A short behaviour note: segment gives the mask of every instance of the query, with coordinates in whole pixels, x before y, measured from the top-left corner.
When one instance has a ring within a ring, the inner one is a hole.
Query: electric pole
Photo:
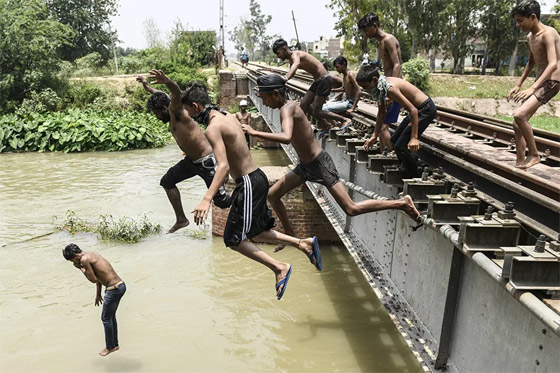
[[[291,11],[295,30],[296,36],[296,48],[297,50],[301,50],[301,45],[299,39],[296,22],[293,10]]]

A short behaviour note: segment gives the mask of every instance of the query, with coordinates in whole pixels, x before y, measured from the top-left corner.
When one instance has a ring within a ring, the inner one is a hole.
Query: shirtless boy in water
[[[359,20],[358,25],[359,30],[369,39],[374,39],[378,41],[377,58],[382,61],[384,75],[387,77],[395,77],[402,78],[402,60],[400,44],[395,36],[384,31],[381,26],[379,18],[376,13],[370,12]],[[383,149],[392,150],[391,136],[387,125],[398,121],[398,117],[402,106],[397,102],[393,102],[388,98],[385,103],[386,105],[386,115],[379,131],[379,140]]]
[[[160,184],[165,190],[176,216],[176,223],[169,229],[168,233],[172,233],[191,224],[184,213],[179,190],[176,184],[184,180],[189,179],[197,175],[201,177],[208,187],[212,182],[215,173],[216,163],[211,147],[200,127],[188,114],[181,104],[181,92],[179,87],[174,81],[170,79],[160,70],[150,70],[149,79],[155,79],[155,84],[165,84],[171,92],[171,98],[165,93],[150,87],[143,76],[138,76],[136,80],[143,84],[144,89],[153,94],[148,98],[147,106],[159,120],[169,124],[171,132],[181,150],[186,154],[185,158],[169,169],[161,179]],[[231,203],[230,198],[223,187],[215,194],[214,203],[221,208],[228,208]]]
[[[332,159],[328,153],[324,151],[314,137],[312,129],[305,114],[295,101],[290,101],[286,99],[285,81],[281,76],[274,74],[261,75],[257,80],[258,90],[258,96],[262,98],[264,104],[274,109],[280,109],[280,115],[282,126],[282,133],[270,133],[257,131],[247,126],[243,126],[244,131],[253,136],[270,141],[274,141],[285,144],[291,144],[298,155],[300,163],[295,169],[284,176],[273,185],[268,196],[270,202],[283,225],[287,235],[293,235],[294,231],[288,218],[287,212],[281,198],[290,191],[307,181],[318,183],[325,186],[345,212],[351,216],[355,216],[371,212],[392,209],[400,209],[416,221],[420,215],[414,205],[410,195],[398,200],[367,200],[355,203],[350,197],[344,185],[339,179],[337,170]],[[281,250],[285,245],[279,245],[275,251]]]
[[[540,22],[540,4],[534,0],[524,0],[510,11],[517,25],[524,32],[529,32],[527,37],[530,53],[529,61],[525,68],[517,85],[509,91],[507,96],[508,102],[512,97],[515,102],[524,102],[514,113],[513,127],[515,135],[517,159],[516,168],[527,169],[539,163],[540,159],[537,149],[533,133],[529,120],[539,108],[553,98],[560,90],[560,36],[554,28],[545,25]],[[524,91],[519,92],[523,83],[536,65],[537,69],[535,83]],[[526,148],[528,148],[528,156],[524,157]]]
[[[236,119],[240,122],[238,123],[245,124],[251,126],[252,118],[251,113],[247,111],[247,104],[248,104],[246,100],[241,100],[239,105],[240,107],[240,111],[236,113],[235,114]],[[250,148],[250,140],[248,135],[245,136],[247,144]]]
[[[281,242],[296,247],[305,254],[318,270],[322,269],[322,260],[316,237],[304,239],[295,238],[272,230],[275,222],[266,202],[269,187],[266,175],[255,165],[248,147],[240,124],[234,116],[213,105],[204,86],[196,83],[191,83],[184,92],[182,101],[190,116],[207,128],[205,134],[213,149],[218,165],[214,179],[207,192],[193,212],[196,224],[200,224],[207,218],[212,198],[226,179],[228,171],[235,180],[237,185],[232,195],[232,203],[224,233],[224,241],[226,246],[266,266],[274,272],[276,279],[276,294],[278,301],[282,298],[292,271],[292,265],[274,259],[264,252],[252,241],[276,243]]]
[[[99,356],[106,356],[111,353],[119,350],[118,333],[117,329],[116,312],[122,297],[126,291],[126,285],[114,270],[110,263],[100,255],[94,252],[83,252],[76,244],[68,244],[63,251],[63,255],[65,259],[72,262],[74,266],[80,270],[89,281],[96,284],[96,290],[95,307],[103,303],[101,319],[104,327],[106,345],[104,349],[99,352]],[[104,300],[101,294],[101,287],[106,287]]]
[[[272,48],[274,53],[282,60],[288,60],[290,64],[290,70],[285,76],[286,81],[292,78],[295,74],[298,68],[307,72],[313,76],[314,80],[313,84],[311,85],[301,101],[300,106],[304,112],[308,112],[310,105],[313,104],[313,115],[318,121],[318,127],[323,130],[329,128],[329,121],[337,121],[341,122],[343,126],[351,122],[351,119],[332,112],[322,110],[323,106],[327,99],[333,87],[333,79],[322,63],[309,53],[302,51],[292,51],[285,40],[279,39],[274,42]]]

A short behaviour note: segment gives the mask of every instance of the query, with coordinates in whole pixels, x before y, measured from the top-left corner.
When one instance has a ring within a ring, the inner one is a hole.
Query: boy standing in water
[[[232,204],[228,217],[224,233],[224,241],[226,246],[266,266],[274,272],[276,279],[276,294],[278,301],[282,298],[292,271],[292,265],[274,259],[260,249],[251,239],[261,242],[277,243],[281,242],[296,247],[305,254],[318,270],[322,270],[322,259],[316,237],[304,239],[295,238],[272,230],[276,223],[266,203],[269,186],[267,177],[254,163],[250,152],[246,144],[244,135],[240,124],[233,115],[222,110],[212,104],[205,86],[192,82],[183,93],[182,102],[191,117],[206,127],[205,134],[213,149],[218,165],[214,179],[206,194],[193,212],[196,224],[201,224],[207,218],[211,200],[220,187],[224,183],[229,172],[237,184],[232,196]]]
[[[185,158],[169,169],[161,179],[160,184],[164,189],[176,215],[176,223],[169,229],[168,233],[172,233],[191,224],[184,213],[179,190],[175,184],[198,175],[203,179],[207,186],[211,184],[215,173],[216,163],[211,147],[198,124],[191,118],[181,104],[181,92],[179,86],[161,72],[161,78],[157,83],[166,85],[170,90],[171,98],[165,93],[150,87],[143,76],[137,76],[137,81],[141,83],[146,91],[152,93],[147,103],[148,110],[152,111],[157,118],[165,123],[169,123],[170,130],[178,145],[185,154]],[[215,194],[214,203],[221,208],[227,208],[231,203],[230,198],[223,187]],[[156,78],[155,70],[151,70],[149,78]]]
[[[242,124],[247,124],[245,125],[251,126],[252,117],[250,112],[247,112],[247,104],[248,104],[246,100],[241,100],[239,106],[240,104],[240,111],[235,114],[236,119]],[[247,145],[250,147],[250,139],[248,135],[246,134],[245,138],[246,138]]]
[[[560,36],[554,28],[545,25],[540,22],[540,4],[534,0],[524,0],[510,11],[517,25],[524,32],[529,32],[527,37],[530,53],[529,61],[525,68],[517,85],[509,91],[507,97],[508,101],[513,97],[514,102],[524,102],[515,112],[513,126],[515,135],[517,159],[516,168],[527,169],[539,163],[540,159],[537,149],[533,133],[529,120],[540,106],[544,105],[560,91]],[[535,83],[526,90],[519,92],[523,83],[536,65],[537,69]],[[527,147],[529,152],[527,157],[524,156]]]
[[[412,153],[416,153],[420,147],[418,140],[420,136],[434,119],[437,113],[436,106],[430,98],[415,86],[403,79],[394,77],[386,77],[379,74],[379,66],[369,65],[364,65],[360,69],[356,78],[359,85],[370,92],[371,97],[379,104],[374,134],[364,145],[364,149],[371,147],[378,139],[380,125],[384,119],[386,110],[385,101],[387,97],[393,101],[399,103],[409,113],[393,134],[390,140],[409,177],[420,177],[417,162]]]
[[[65,259],[72,262],[74,266],[80,270],[89,281],[96,284],[96,290],[95,307],[103,303],[101,319],[104,327],[106,345],[104,349],[99,352],[99,356],[106,356],[111,353],[119,350],[118,334],[117,327],[116,312],[122,297],[126,291],[126,286],[122,279],[118,276],[109,262],[97,253],[93,252],[83,252],[76,244],[68,244],[63,251],[63,255]],[[106,286],[105,295],[105,300],[101,294],[101,286]]]
[[[311,85],[301,101],[300,106],[304,112],[308,112],[310,104],[313,104],[313,115],[318,121],[318,127],[323,130],[329,128],[329,120],[342,122],[342,127],[350,123],[351,119],[342,116],[334,113],[322,110],[323,105],[326,101],[332,89],[333,83],[333,79],[321,62],[307,52],[301,51],[292,51],[285,40],[279,39],[274,42],[272,48],[274,53],[282,60],[288,60],[291,68],[285,77],[286,81],[292,78],[295,74],[298,68],[307,72],[313,76],[314,80],[313,84]]]
[[[394,35],[384,32],[381,27],[379,18],[374,12],[370,12],[359,20],[358,25],[359,30],[369,39],[376,39],[379,43],[377,54],[377,59],[383,62],[384,73],[386,77],[393,77],[402,78],[402,61],[400,45],[398,41]],[[385,104],[387,108],[385,119],[380,125],[381,127],[378,132],[381,146],[390,150],[392,149],[391,136],[387,125],[398,121],[398,117],[402,106],[397,102],[392,102],[388,98]]]
[[[281,198],[290,191],[307,181],[318,183],[326,187],[346,214],[354,216],[376,211],[391,209],[398,209],[403,211],[413,219],[417,220],[419,215],[410,196],[406,196],[399,200],[367,200],[355,203],[350,197],[344,185],[339,179],[337,170],[332,159],[328,153],[324,151],[314,137],[313,132],[305,114],[297,103],[286,99],[285,81],[281,76],[274,74],[261,75],[257,80],[258,95],[266,106],[280,110],[282,133],[270,133],[257,131],[250,127],[243,126],[244,130],[250,135],[270,141],[274,141],[284,144],[291,144],[298,155],[300,162],[295,169],[284,176],[273,185],[268,196],[269,201],[282,223],[288,235],[293,235],[294,231],[288,218],[287,212]],[[281,250],[285,245],[277,245],[276,251]]]

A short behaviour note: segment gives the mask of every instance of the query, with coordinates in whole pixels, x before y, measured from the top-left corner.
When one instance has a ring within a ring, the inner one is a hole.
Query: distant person
[[[365,52],[363,55],[362,60],[362,65],[368,64],[369,62],[369,53]]]
[[[152,93],[147,103],[147,108],[160,120],[165,123],[169,123],[170,130],[181,150],[185,153],[185,157],[174,166],[170,168],[161,179],[160,184],[164,189],[175,213],[176,219],[175,224],[169,229],[168,233],[172,233],[191,224],[184,212],[181,200],[180,191],[175,184],[199,175],[209,188],[215,175],[216,163],[211,147],[200,127],[188,114],[181,104],[181,92],[179,86],[161,71],[151,69],[149,79],[155,79],[156,84],[165,84],[171,92],[171,98],[165,93],[150,87],[144,76],[137,76],[137,81],[141,83],[146,91]],[[226,208],[230,206],[231,202],[230,198],[223,187],[218,190],[214,198],[214,203],[221,208]]]
[[[408,113],[391,137],[391,142],[409,177],[419,177],[418,165],[414,155],[420,148],[419,138],[436,116],[437,112],[436,106],[430,98],[416,87],[402,78],[392,77],[386,77],[380,74],[380,67],[376,65],[365,65],[360,68],[356,78],[359,85],[370,93],[373,100],[377,101],[379,105],[376,124],[373,136],[364,144],[364,149],[368,149],[378,140],[380,124],[384,121],[386,110],[386,98],[388,97],[395,102],[399,103]]]
[[[416,209],[410,196],[406,196],[399,200],[376,200],[372,199],[359,202],[355,202],[350,198],[344,184],[340,181],[336,167],[330,155],[324,151],[315,139],[305,113],[295,101],[287,100],[286,94],[285,81],[281,76],[274,74],[267,74],[257,78],[258,91],[257,95],[262,98],[264,105],[280,111],[282,131],[278,133],[272,133],[257,131],[247,125],[243,126],[244,131],[255,137],[284,144],[291,144],[298,155],[300,163],[291,171],[276,182],[269,192],[268,199],[283,225],[286,233],[291,236],[294,232],[285,207],[281,199],[285,194],[308,181],[317,183],[325,186],[343,210],[350,216],[354,216],[376,211],[391,209],[397,209],[403,211],[415,221],[421,216]],[[285,245],[279,244],[274,251],[281,250]]]
[[[241,47],[241,60],[242,67],[247,67],[248,65],[249,59],[247,54],[244,48],[245,47]]]
[[[343,89],[347,99],[340,101],[329,101],[323,105],[323,110],[333,112],[342,115],[349,115],[356,109],[361,93],[361,89],[356,81],[355,76],[352,72],[348,71],[346,58],[342,56],[338,56],[333,62],[335,68],[337,72],[343,75]],[[338,133],[345,133],[352,120],[348,120]]]
[[[316,237],[304,239],[295,238],[272,230],[276,223],[266,203],[269,186],[267,178],[263,171],[256,167],[246,143],[241,125],[234,116],[220,109],[211,103],[207,90],[202,84],[190,83],[182,97],[182,101],[190,115],[206,128],[205,134],[213,149],[218,163],[218,167],[212,185],[194,210],[195,222],[199,225],[206,220],[210,207],[210,202],[226,179],[228,172],[234,177],[237,185],[232,195],[232,205],[227,220],[224,232],[224,241],[226,246],[265,266],[274,272],[276,279],[276,296],[279,301],[284,294],[293,269],[291,265],[272,258],[251,241],[276,243],[281,242],[295,247],[304,253],[318,270],[322,270],[322,258]]]
[[[379,43],[377,53],[377,58],[383,62],[384,73],[386,77],[395,77],[402,78],[402,60],[400,44],[394,35],[387,33],[382,30],[378,16],[374,12],[370,12],[359,20],[358,27],[368,39],[376,39]],[[397,102],[391,102],[389,99],[386,103],[387,110],[384,121],[381,125],[382,127],[379,131],[379,138],[382,148],[392,150],[391,136],[388,128],[388,124],[394,123],[398,122],[398,117],[402,106]]]
[[[249,125],[247,126],[252,126],[252,118],[251,113],[247,111],[247,106],[248,104],[246,100],[241,100],[239,106],[240,104],[240,111],[235,114],[236,119],[240,122],[238,123]],[[248,147],[250,147],[250,139],[248,134],[245,134],[245,136]]]
[[[95,307],[103,303],[101,318],[104,327],[105,339],[105,348],[99,352],[99,356],[106,356],[111,353],[119,350],[118,333],[116,316],[116,312],[121,299],[126,291],[126,286],[122,279],[119,277],[109,262],[96,252],[84,252],[76,245],[71,243],[66,246],[63,251],[63,255],[65,259],[72,262],[74,266],[80,270],[89,281],[96,284],[96,288]],[[105,293],[105,298],[101,294],[101,290],[102,286],[106,286]]]
[[[527,169],[539,163],[540,159],[537,149],[532,129],[528,120],[534,115],[538,108],[547,103],[560,92],[560,37],[557,31],[552,27],[547,26],[540,22],[540,4],[534,0],[524,0],[511,10],[511,14],[519,28],[524,32],[529,32],[527,38],[530,54],[528,62],[517,85],[509,91],[507,97],[508,101],[513,97],[514,102],[524,102],[515,112],[513,126],[515,135],[517,159],[516,168]],[[526,90],[519,92],[523,83],[532,71],[536,64],[537,69],[535,82]],[[528,148],[528,156],[525,157],[526,148]]]
[[[323,105],[326,101],[332,89],[333,83],[332,77],[324,66],[313,56],[306,52],[297,50],[292,52],[286,41],[282,39],[278,39],[274,43],[272,47],[274,53],[282,60],[288,60],[290,64],[290,70],[285,76],[286,81],[291,79],[299,68],[307,72],[313,76],[314,81],[302,99],[300,104],[305,113],[309,112],[310,105],[313,104],[313,115],[318,122],[318,127],[323,130],[330,128],[329,120],[341,122],[344,126],[348,123],[349,119],[335,113],[322,110]]]

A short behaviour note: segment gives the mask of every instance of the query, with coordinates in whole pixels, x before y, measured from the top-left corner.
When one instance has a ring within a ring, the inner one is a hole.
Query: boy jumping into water
[[[540,159],[537,149],[532,129],[528,120],[533,116],[539,107],[547,103],[560,91],[560,37],[555,28],[544,25],[540,21],[540,4],[534,0],[524,0],[510,11],[517,25],[524,32],[529,32],[527,38],[530,54],[529,60],[517,85],[509,91],[507,97],[508,102],[512,97],[515,102],[524,102],[514,113],[513,127],[515,135],[517,159],[516,168],[527,169],[539,163]],[[523,83],[536,65],[537,69],[535,83],[526,90],[519,92]],[[528,156],[525,157],[526,148],[528,148]]]
[[[118,333],[117,327],[116,312],[121,299],[126,291],[126,286],[122,279],[118,276],[109,262],[97,253],[93,252],[83,252],[76,244],[68,244],[63,251],[63,255],[65,259],[72,262],[74,266],[80,270],[89,281],[96,284],[96,291],[95,306],[103,305],[101,318],[104,328],[106,345],[104,349],[99,352],[99,356],[106,356],[111,353],[119,350]],[[106,286],[104,300],[101,294],[101,287]]]
[[[280,76],[275,74],[262,75],[257,79],[258,91],[258,96],[262,98],[264,104],[274,109],[280,109],[280,115],[282,126],[282,133],[269,133],[257,131],[247,126],[243,126],[244,131],[256,137],[285,144],[291,144],[298,155],[300,163],[295,169],[284,176],[273,185],[269,194],[269,201],[283,225],[288,235],[293,235],[293,229],[287,215],[287,211],[281,199],[285,194],[307,181],[315,182],[325,186],[348,215],[354,216],[376,211],[391,209],[398,209],[403,211],[416,221],[419,215],[410,196],[406,196],[399,200],[368,200],[355,203],[349,196],[343,183],[339,180],[338,173],[333,161],[328,153],[324,151],[314,137],[312,129],[303,110],[295,101],[286,100],[285,80]],[[285,245],[279,245],[275,251],[281,250]]]
[[[156,70],[151,70],[149,79],[156,79],[155,83],[166,85],[170,91],[171,98],[165,93],[150,87],[143,76],[138,76],[136,81],[141,82],[145,90],[152,94],[147,103],[147,107],[161,121],[169,124],[171,132],[181,150],[185,153],[185,158],[169,169],[160,182],[166,193],[176,215],[176,223],[169,229],[168,233],[172,233],[191,224],[183,211],[180,193],[176,184],[184,180],[189,179],[197,175],[201,177],[209,188],[215,175],[216,163],[211,147],[200,127],[188,114],[181,104],[181,92],[179,86],[162,72],[160,73]],[[228,208],[232,202],[222,186],[214,196],[214,203],[221,208]]]
[[[370,91],[371,97],[379,103],[376,123],[373,136],[364,144],[364,149],[371,147],[377,140],[380,128],[384,120],[386,109],[385,98],[389,98],[393,101],[398,103],[409,113],[393,134],[390,140],[398,157],[402,163],[409,177],[420,177],[417,162],[412,153],[416,153],[420,147],[418,140],[420,136],[434,119],[437,112],[436,106],[431,99],[415,86],[403,79],[394,77],[386,77],[379,74],[379,66],[373,65],[365,65],[360,68],[356,79],[359,85],[366,90]]]
[[[359,20],[358,25],[359,30],[369,39],[376,39],[379,43],[377,53],[377,58],[383,62],[384,73],[386,77],[393,77],[402,78],[402,60],[400,44],[394,35],[384,32],[381,27],[379,18],[374,12],[370,12]],[[385,119],[379,130],[379,140],[383,149],[392,150],[391,136],[387,125],[398,121],[398,117],[402,106],[397,102],[392,102],[388,98],[385,103],[387,108]]]
[[[318,270],[322,270],[322,259],[316,237],[303,239],[295,238],[272,230],[275,223],[266,201],[269,187],[267,177],[254,163],[249,150],[240,124],[234,116],[212,105],[205,87],[201,84],[191,83],[183,93],[182,101],[189,114],[198,122],[206,127],[205,135],[212,146],[218,165],[214,179],[203,199],[193,211],[196,224],[200,224],[207,218],[211,200],[226,179],[228,172],[234,177],[237,185],[232,195],[232,204],[228,217],[224,233],[224,241],[226,246],[266,266],[274,272],[276,279],[276,294],[278,301],[282,298],[292,271],[292,265],[274,259],[260,249],[251,239],[262,242],[283,243],[296,247],[305,254]]]
[[[326,101],[332,89],[333,83],[332,78],[321,62],[307,52],[301,51],[292,51],[285,40],[279,39],[274,42],[272,48],[274,53],[282,60],[288,60],[291,68],[285,77],[286,81],[292,78],[295,74],[298,68],[302,69],[312,75],[314,79],[313,83],[302,99],[300,105],[304,112],[308,112],[310,105],[313,104],[313,116],[317,119],[319,128],[323,130],[329,128],[329,120],[340,121],[344,127],[352,121],[350,119],[335,113],[322,110],[323,105]]]

